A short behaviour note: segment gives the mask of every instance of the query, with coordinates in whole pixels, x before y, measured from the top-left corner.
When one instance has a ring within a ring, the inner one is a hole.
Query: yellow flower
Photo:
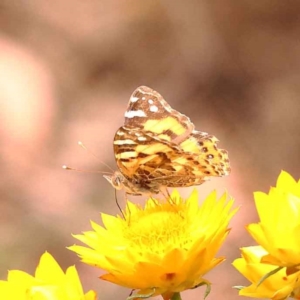
[[[242,258],[236,259],[233,263],[234,267],[252,283],[249,287],[244,287],[239,291],[239,295],[255,298],[266,298],[274,300],[282,300],[291,297],[299,300],[300,276],[300,272],[298,272],[288,276],[286,274],[286,269],[284,268],[273,274],[263,280],[261,279],[267,274],[277,268],[274,266],[260,262],[262,257],[268,253],[260,246],[241,248]]]
[[[65,274],[52,256],[47,252],[42,255],[34,277],[22,271],[17,270],[9,271],[8,277],[7,281],[0,281],[0,300],[12,300],[14,299],[19,300],[96,300],[96,294],[94,291],[90,291],[84,295],[78,274],[74,266],[68,268]]]
[[[255,201],[260,220],[259,224],[250,224],[247,228],[249,232],[259,245],[261,245],[268,253],[262,257],[262,262],[269,263],[278,266],[287,267],[287,273],[298,272],[300,263],[300,214],[300,181],[296,182],[288,173],[282,171],[278,179],[276,187],[271,188],[269,194],[259,192],[255,193]]]
[[[171,197],[164,202],[150,198],[146,203],[144,208],[129,202],[124,213],[124,218],[102,214],[102,218],[105,228],[92,222],[93,231],[85,232],[81,235],[74,236],[91,248],[75,245],[69,248],[78,254],[85,263],[101,268],[108,272],[100,278],[129,288],[139,290],[138,294],[162,295],[165,300],[170,299],[173,294],[203,284],[210,285],[203,277],[208,271],[223,261],[224,257],[214,258],[229,231],[227,227],[230,220],[236,210],[230,210],[234,200],[227,201],[227,195],[223,195],[221,199],[217,201],[215,192],[211,193],[199,208],[196,190],[185,202],[180,196],[178,192],[174,191]]]

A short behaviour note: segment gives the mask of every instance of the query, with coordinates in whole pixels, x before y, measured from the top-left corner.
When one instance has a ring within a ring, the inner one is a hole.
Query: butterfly
[[[125,115],[125,124],[118,129],[115,135],[113,144],[116,162],[119,169],[111,176],[104,176],[116,190],[124,189],[127,194],[137,195],[150,194],[156,194],[168,187],[187,187],[201,184],[212,177],[221,177],[229,174],[231,170],[227,150],[217,148],[218,140],[215,136],[196,130],[194,125],[187,116],[173,109],[157,91],[145,86],[140,86],[131,95]]]

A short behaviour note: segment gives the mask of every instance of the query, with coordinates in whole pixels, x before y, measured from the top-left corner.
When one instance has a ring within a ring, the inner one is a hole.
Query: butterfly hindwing
[[[180,151],[176,145],[169,144],[165,141],[162,141],[157,138],[146,133],[141,132],[138,130],[131,129],[124,126],[117,131],[114,142],[114,150],[117,163],[120,170],[126,177],[130,177],[132,173],[138,172],[145,169],[146,166],[151,167],[155,170],[162,167],[167,167],[163,165],[172,163],[167,159],[167,153],[171,153]],[[150,174],[154,170],[148,170]]]
[[[194,166],[193,162],[198,165],[197,158],[197,155],[191,153],[187,154],[176,145],[159,139],[157,137],[124,127],[121,127],[116,134],[116,138],[114,142],[114,147],[117,163],[120,170],[127,180],[134,178],[137,184],[145,185],[146,183],[149,187],[149,190],[158,191],[160,186],[167,186],[171,187],[188,186],[202,183],[207,174],[204,173],[207,169],[198,166],[198,172],[201,168],[201,176],[195,176],[194,171]]]

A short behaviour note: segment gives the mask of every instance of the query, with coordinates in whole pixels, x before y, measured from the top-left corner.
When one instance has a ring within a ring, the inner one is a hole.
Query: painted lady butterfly
[[[157,194],[165,187],[186,187],[201,184],[211,177],[227,176],[230,172],[229,160],[227,151],[217,147],[218,138],[203,132],[196,131],[194,125],[188,117],[171,108],[159,93],[145,86],[141,86],[134,91],[129,101],[128,107],[125,113],[125,124],[115,133],[114,144],[115,157],[119,170],[111,176],[103,176],[117,189],[125,189],[126,193],[134,195],[149,194]]]

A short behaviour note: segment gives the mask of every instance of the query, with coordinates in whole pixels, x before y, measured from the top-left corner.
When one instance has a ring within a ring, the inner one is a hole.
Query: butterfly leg
[[[163,187],[165,188],[161,189],[161,192],[163,196],[164,196],[166,200],[168,200],[169,203],[174,204],[175,204],[175,203],[172,198],[170,192],[169,194],[169,189],[168,191],[167,187]]]
[[[118,201],[117,195],[117,191],[115,188],[115,201],[117,205],[117,206],[121,213],[124,219],[125,219],[125,217],[120,205]]]
[[[160,190],[161,193],[165,198],[166,199],[170,198],[170,195],[168,190],[167,187],[162,187]]]

